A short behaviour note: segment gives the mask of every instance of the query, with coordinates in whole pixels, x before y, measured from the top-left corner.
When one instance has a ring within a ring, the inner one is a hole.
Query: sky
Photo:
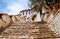
[[[19,14],[20,11],[22,10],[29,9],[28,5],[29,1],[30,0],[0,0],[0,12],[4,12],[10,15]]]

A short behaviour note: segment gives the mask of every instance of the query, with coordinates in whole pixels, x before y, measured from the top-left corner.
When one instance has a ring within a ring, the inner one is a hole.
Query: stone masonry
[[[18,22],[20,23],[13,23],[8,27],[4,30],[0,36],[0,39],[53,39],[58,38],[58,35],[55,35],[54,31],[52,31],[52,30],[48,28],[48,24],[46,23],[33,23],[29,22],[23,23]]]

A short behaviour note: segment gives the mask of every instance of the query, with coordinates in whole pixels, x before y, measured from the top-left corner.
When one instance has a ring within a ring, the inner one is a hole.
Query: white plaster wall
[[[60,11],[54,18],[50,20],[50,23],[48,27],[55,32],[53,33],[57,33],[54,35],[56,35],[60,36]]]
[[[37,22],[40,22],[41,20],[40,13],[38,13],[36,19],[33,21]]]

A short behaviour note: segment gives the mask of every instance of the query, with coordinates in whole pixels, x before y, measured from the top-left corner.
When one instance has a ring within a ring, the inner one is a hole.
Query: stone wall
[[[25,22],[25,21],[21,15],[19,14],[17,15],[12,15],[11,18],[13,22]]]
[[[0,14],[0,27],[3,26],[4,27],[10,24],[11,22],[11,17],[10,19],[9,15],[5,14]]]
[[[60,10],[58,11],[56,16],[50,20],[49,24],[49,28],[55,32],[53,33],[57,33],[55,34],[60,36]]]
[[[24,23],[25,21],[21,16],[20,14],[16,15],[10,15],[2,13],[0,13],[0,32],[1,32],[7,27],[11,24],[17,22]]]

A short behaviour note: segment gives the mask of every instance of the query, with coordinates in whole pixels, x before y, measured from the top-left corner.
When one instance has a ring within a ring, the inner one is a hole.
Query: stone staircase
[[[47,39],[51,39],[49,38],[54,39],[57,37],[58,39],[58,35],[55,35],[55,34],[52,30],[48,28],[48,24],[46,23],[39,23],[33,22],[35,23],[26,22],[28,23],[12,23],[9,27],[4,30],[0,36],[0,39],[42,39],[40,38],[45,39],[46,38]]]

